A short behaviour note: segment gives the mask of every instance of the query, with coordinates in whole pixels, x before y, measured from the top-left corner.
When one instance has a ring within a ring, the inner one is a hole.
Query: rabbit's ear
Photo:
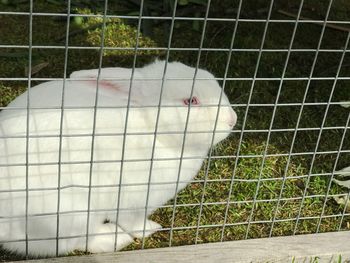
[[[128,94],[129,87],[127,85],[130,73],[130,70],[122,68],[102,68],[99,73],[98,69],[76,71],[71,74],[70,77],[71,80],[78,79],[74,81],[83,82],[85,86],[93,87],[97,87],[97,77],[100,72],[98,83],[99,87],[102,91],[117,93]]]
[[[97,69],[94,69],[90,70],[85,70],[75,71],[71,73],[70,77],[71,79],[74,78],[97,78],[98,71]]]
[[[120,80],[128,78],[130,79],[131,75],[131,71],[130,69],[115,67],[117,68],[103,68],[100,70],[100,74],[99,78],[101,79],[106,78],[110,78],[116,80]],[[89,70],[85,70],[75,71],[71,73],[70,78],[97,78],[98,76],[99,70],[97,69],[91,69]]]
[[[125,103],[128,101],[130,86],[130,81],[121,81],[103,80],[103,79],[98,81],[98,85],[99,91],[100,96],[107,98],[108,100],[113,98],[117,101],[120,101]],[[130,101],[132,105],[141,105],[144,100],[145,100],[144,95],[142,91],[142,87],[138,83],[134,83],[132,87],[132,91]],[[85,86],[95,90],[97,86],[97,79],[93,79],[89,80],[76,80]]]
[[[99,89],[101,93],[104,93],[109,96],[114,95],[118,96],[118,99],[127,99],[128,97],[130,86],[130,81],[132,73],[132,70],[127,68],[120,68],[102,68],[100,71],[100,75],[98,81]],[[133,76],[132,87],[131,101],[137,104],[145,104],[153,102],[159,95],[158,86],[156,83],[148,82],[144,83],[145,76],[136,71],[135,71]],[[85,70],[77,71],[73,72],[70,76],[70,80],[81,83],[84,85],[94,88],[97,88],[97,83],[98,69],[93,69],[89,70]]]

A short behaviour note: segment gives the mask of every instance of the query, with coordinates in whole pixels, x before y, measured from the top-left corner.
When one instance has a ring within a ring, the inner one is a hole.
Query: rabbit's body
[[[147,198],[147,216],[174,196],[176,191],[184,188],[187,181],[192,180],[199,170],[210,146],[215,122],[217,107],[191,107],[181,167],[179,172],[183,138],[188,108],[182,101],[191,95],[192,80],[165,80],[161,106],[156,138],[154,134],[157,117],[161,80],[164,68],[164,62],[156,62],[148,66],[135,70],[130,101],[124,151],[123,147],[131,69],[113,68],[102,69],[99,84],[99,94],[97,102],[96,121],[94,126],[94,111],[97,70],[78,71],[72,74],[65,84],[63,120],[61,125],[62,81],[47,82],[31,88],[30,95],[28,156],[26,152],[27,109],[6,109],[0,112],[0,241],[5,248],[25,254],[26,215],[26,183],[28,183],[28,217],[27,221],[28,253],[35,255],[52,255],[56,253],[58,189],[60,185],[59,213],[59,255],[77,249],[84,250],[86,245],[87,212],[90,199],[89,234],[88,250],[92,252],[113,251],[115,236],[114,232],[118,230],[117,249],[124,247],[136,237],[142,237],[145,222],[145,237],[162,227],[144,217]],[[221,89],[214,79],[196,80],[193,96],[203,97],[201,104],[218,104]],[[215,135],[214,143],[226,138],[236,121],[236,116],[227,99],[223,94],[217,130],[222,131]],[[180,63],[168,63],[167,78],[193,78],[195,70]],[[9,107],[26,107],[27,92],[12,101]],[[199,69],[197,78],[213,78],[211,74]],[[119,209],[118,226],[115,225],[117,204]],[[124,80],[105,79],[110,77],[119,78]],[[62,127],[61,148],[59,141]],[[91,78],[85,81],[78,78]],[[177,188],[178,175],[180,182]],[[89,184],[91,189],[89,199]]]

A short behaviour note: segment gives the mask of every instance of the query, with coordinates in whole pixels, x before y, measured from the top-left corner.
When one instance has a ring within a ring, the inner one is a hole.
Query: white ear
[[[132,73],[132,69],[115,67],[113,68],[101,68],[98,85],[100,93],[109,96],[117,96],[119,100],[127,100],[130,87],[130,81]],[[148,74],[142,74],[139,69],[135,69],[133,77],[132,88],[131,101],[138,105],[154,104],[159,95],[159,81],[144,81],[148,78]],[[99,71],[98,69],[87,70],[75,71],[69,76],[73,83],[79,83],[84,86],[93,88],[97,88],[97,78]]]
[[[98,70],[96,69],[93,69],[89,70],[85,70],[75,71],[71,73],[70,78],[97,78]]]
[[[115,80],[127,80],[131,78],[131,69],[129,69],[116,67],[114,68],[102,68],[100,71],[100,79],[108,78],[112,78]],[[97,69],[91,69],[89,70],[82,70],[71,73],[70,78],[95,78],[95,80],[98,76],[99,70]]]
[[[99,71],[98,69],[83,70],[72,72],[69,79],[80,79],[73,82],[78,82],[88,87],[97,88],[97,78],[99,73],[99,87],[102,92],[112,93],[116,94],[120,93],[124,95],[128,93],[128,80],[126,74],[130,70],[121,68],[103,68]]]

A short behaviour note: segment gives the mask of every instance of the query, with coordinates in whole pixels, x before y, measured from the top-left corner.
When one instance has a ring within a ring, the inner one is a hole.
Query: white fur
[[[61,158],[59,234],[59,254],[64,254],[75,249],[85,250],[87,221],[88,195],[94,111],[92,107],[95,102],[97,70],[84,70],[73,73],[65,84]],[[91,185],[89,240],[89,252],[114,251],[115,223],[118,198],[124,129],[132,69],[116,68],[106,68],[101,70],[95,132]],[[30,89],[30,108],[56,107],[56,109],[30,109],[29,114],[29,121],[28,184],[28,223],[27,228],[28,238],[37,241],[29,241],[28,250],[32,256],[55,255],[57,222],[59,141],[61,112],[62,81],[51,81],[36,86]],[[141,237],[143,233],[146,201],[158,104],[165,62],[157,61],[143,68],[137,68],[134,73],[127,126],[127,133],[133,133],[125,137],[125,149],[119,206],[118,235],[117,250],[133,241],[133,237]],[[190,96],[195,69],[177,62],[168,63],[166,78],[188,78],[184,80],[165,80],[154,152],[154,159],[150,182],[147,216],[171,199],[175,194],[183,137],[188,109],[182,101]],[[25,254],[26,160],[26,132],[27,110],[4,109],[0,114],[0,242],[5,248]],[[209,72],[199,69],[193,95],[199,98],[201,105],[191,107],[187,131],[186,137],[179,181],[192,180],[199,170],[210,147],[218,107],[205,105],[218,105],[221,89],[217,82]],[[236,121],[236,114],[229,105],[227,97],[223,93],[214,141],[215,144],[227,137]],[[26,107],[27,91],[10,103],[8,107]],[[146,237],[162,227],[158,224],[146,219]],[[178,192],[186,186],[186,181],[179,184]],[[18,242],[7,242],[12,240],[23,240]],[[199,157],[197,160],[185,157]],[[134,133],[147,133],[140,136]],[[107,235],[93,235],[103,233]],[[17,138],[5,138],[9,136]],[[39,240],[47,238],[51,240]]]

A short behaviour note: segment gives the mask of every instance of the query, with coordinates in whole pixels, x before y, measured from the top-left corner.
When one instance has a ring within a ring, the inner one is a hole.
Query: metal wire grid
[[[240,0],[236,18],[212,18],[208,17],[211,1],[208,0],[205,18],[185,17],[176,17],[176,7],[171,17],[151,17],[142,15],[144,0],[141,1],[139,16],[116,16],[108,15],[108,1],[106,0],[103,15],[91,15],[71,14],[69,0],[67,14],[57,13],[39,13],[33,12],[33,0],[30,0],[30,12],[0,12],[0,15],[18,15],[29,16],[29,45],[0,45],[0,48],[20,48],[29,50],[28,78],[0,78],[0,81],[28,81],[27,110],[27,126],[26,136],[0,137],[1,138],[25,138],[27,156],[25,164],[16,164],[26,166],[26,189],[1,190],[0,192],[26,191],[26,235],[24,240],[9,240],[4,242],[12,242],[25,241],[28,257],[28,242],[39,239],[29,239],[27,233],[27,223],[29,217],[38,217],[53,214],[28,214],[28,195],[30,191],[47,190],[57,191],[58,196],[57,211],[57,227],[56,238],[49,238],[46,240],[57,240],[56,251],[58,255],[58,240],[72,237],[59,236],[59,225],[60,215],[87,211],[80,211],[60,212],[60,191],[68,187],[89,188],[89,199],[91,195],[91,189],[98,187],[112,187],[128,185],[122,182],[123,166],[124,162],[151,161],[148,184],[148,192],[150,188],[153,162],[174,160],[174,158],[154,158],[156,136],[163,133],[158,131],[159,113],[162,107],[168,107],[162,104],[162,92],[160,96],[158,105],[141,106],[144,107],[158,107],[155,133],[127,133],[128,117],[126,119],[124,132],[119,134],[95,134],[96,113],[100,107],[97,107],[98,97],[98,80],[95,97],[93,134],[63,135],[62,124],[65,109],[75,108],[64,106],[64,91],[68,59],[68,50],[73,49],[96,49],[100,51],[98,79],[99,79],[103,60],[103,50],[134,50],[133,68],[130,81],[130,87],[127,108],[127,116],[130,109],[135,107],[130,105],[130,98],[138,50],[165,50],[167,62],[171,51],[198,51],[196,69],[197,73],[202,51],[217,51],[228,52],[226,68],[223,78],[215,78],[223,81],[223,91],[227,81],[239,80],[244,81],[251,81],[249,97],[247,104],[232,104],[233,107],[245,107],[245,114],[241,129],[232,131],[240,134],[238,147],[236,155],[222,156],[215,156],[211,149],[208,156],[183,157],[183,153],[187,132],[187,126],[192,105],[188,106],[187,120],[182,147],[177,185],[184,182],[188,183],[199,182],[203,183],[203,191],[200,203],[176,204],[177,194],[172,205],[164,205],[163,208],[172,207],[173,211],[171,228],[164,228],[159,231],[170,231],[169,245],[172,245],[173,230],[196,229],[196,242],[197,244],[199,230],[203,228],[221,227],[221,241],[223,241],[225,228],[230,226],[247,225],[245,238],[248,237],[249,228],[252,224],[271,223],[271,237],[274,224],[279,222],[296,221],[294,235],[300,220],[319,219],[316,232],[319,232],[322,218],[341,218],[338,229],[340,230],[344,217],[350,215],[344,208],[342,213],[331,215],[324,215],[327,197],[344,196],[329,194],[331,183],[328,184],[326,193],[322,195],[307,195],[306,191],[310,178],[317,176],[329,176],[333,178],[340,154],[350,152],[342,148],[349,125],[350,113],[345,126],[329,127],[324,126],[328,110],[331,105],[339,105],[341,102],[331,102],[332,95],[338,80],[349,80],[350,77],[339,75],[345,54],[349,52],[348,47],[350,32],[348,35],[343,49],[321,49],[321,45],[327,23],[349,24],[350,21],[327,21],[334,0],[330,0],[325,20],[299,20],[304,1],[301,1],[296,20],[284,20],[270,19],[274,0],[271,0],[268,13],[267,19],[240,19],[242,0]],[[29,97],[30,93],[31,82],[38,80],[61,80],[61,78],[31,78],[32,62],[32,50],[41,48],[54,49],[65,49],[63,87],[61,113],[61,122],[59,135],[49,135],[44,137],[59,137],[59,159],[57,163],[29,163],[28,157],[29,139],[41,137],[29,135],[29,113],[31,109]],[[32,165],[58,165],[58,173],[61,174],[61,165],[66,163],[61,161],[62,138],[72,136],[92,136],[91,160],[85,163],[90,164],[90,173],[89,186],[77,185],[60,186],[60,176],[58,176],[57,187],[50,188],[30,189],[28,183],[28,168]],[[91,186],[92,168],[95,163],[106,162],[93,160],[94,139],[98,136],[110,136],[147,135],[154,135],[152,154],[151,159],[124,159],[125,139],[123,143],[123,153],[120,162],[121,164],[119,185]],[[33,16],[58,16],[67,17],[66,40],[64,46],[34,46],[32,42],[33,22]],[[101,36],[101,47],[81,47],[69,46],[69,38],[70,18],[75,16],[102,17],[104,25]],[[107,18],[138,19],[136,45],[132,48],[105,47],[103,42],[105,25]],[[141,24],[144,19],[156,19],[171,20],[171,29],[167,47],[145,48],[138,46]],[[175,48],[171,47],[173,29],[175,20],[204,21],[199,48]],[[206,25],[207,21],[225,21],[234,23],[234,29],[229,49],[217,48],[203,48],[203,42],[206,31]],[[239,22],[264,23],[265,27],[260,49],[234,49],[233,46],[237,29]],[[258,58],[253,77],[241,78],[229,78],[227,74],[233,52],[258,52]],[[294,28],[292,38],[288,49],[264,49],[266,33],[270,23],[294,23]],[[322,23],[322,32],[316,49],[292,49],[293,43],[297,26],[302,23],[316,23]],[[287,52],[282,77],[266,78],[257,76],[261,57],[263,52]],[[315,55],[309,77],[285,77],[289,57],[292,52],[314,52]],[[279,87],[275,102],[271,104],[252,104],[251,100],[255,85],[258,80],[279,81]],[[341,53],[341,57],[335,77],[314,77],[313,74],[319,52],[336,53]],[[267,133],[267,141],[263,155],[243,155],[239,153],[244,133],[257,132]],[[301,106],[296,127],[292,129],[272,129],[277,106]],[[189,159],[204,159],[208,160],[204,180],[179,181],[182,160]],[[302,103],[278,103],[283,81],[307,81],[307,86]],[[274,107],[269,129],[245,129],[249,107]],[[306,95],[312,80],[333,80],[332,91],[328,101],[320,103],[306,103]],[[258,158],[263,158],[258,179],[244,179],[234,178],[239,158]],[[290,151],[286,154],[268,154],[267,149],[272,132],[293,132],[293,138]],[[318,106],[321,105],[326,106],[321,128],[303,128],[299,127],[301,116],[305,106]],[[231,179],[208,179],[210,161],[218,158],[231,158],[235,160]],[[226,202],[205,202],[204,197],[207,182],[230,182],[230,191]],[[284,156],[288,158],[283,177],[275,178],[262,178],[262,171],[266,158],[273,156]],[[175,207],[200,206],[198,218],[196,226],[174,227],[175,213]],[[293,148],[297,132],[311,130],[318,131],[318,137],[314,151],[310,152],[294,153]],[[201,224],[201,216],[205,205],[226,205],[224,224]],[[332,151],[318,151],[321,135],[324,130],[336,130],[343,130],[342,139],[338,150]],[[307,174],[295,177],[287,177],[287,170],[292,156],[302,156],[312,156],[311,167]],[[231,201],[233,184],[242,181],[257,183],[256,191],[253,200],[237,201]],[[228,208],[230,204],[251,203],[252,207],[248,222],[227,223]],[[307,183],[302,196],[288,198],[282,197],[283,189],[286,181],[291,178],[307,178]],[[269,180],[282,180],[282,186],[278,198],[270,199],[258,199],[258,193],[261,182]],[[333,171],[329,173],[312,173],[312,169],[316,155],[333,154],[337,155]],[[302,206],[307,198],[325,197],[321,216],[307,217],[301,215]],[[301,200],[300,208],[296,217],[284,219],[277,219],[277,212],[281,201]],[[254,208],[256,203],[265,203],[268,202],[275,202],[276,206],[273,218],[269,220],[253,220]],[[94,236],[99,234],[89,233],[89,221],[90,213],[104,210],[90,209],[89,201],[86,234],[86,249],[88,248],[89,236]],[[107,210],[116,212],[116,224],[118,224],[119,211],[129,210],[121,207],[118,200],[117,209]],[[164,83],[167,66],[166,62],[162,80],[162,91]],[[115,249],[117,246],[119,232],[115,231]],[[142,249],[145,243],[145,229],[143,230]],[[214,131],[206,131],[200,132],[218,133],[215,123]],[[149,208],[147,197],[145,215]],[[195,73],[192,89],[197,78]],[[346,199],[348,203],[350,191]],[[21,109],[17,107],[12,110]],[[175,182],[166,182],[170,184]]]
[[[68,52],[69,34],[70,20],[71,4],[70,0],[68,0],[67,15],[67,23],[65,41],[64,69],[63,78],[63,83],[61,103],[60,129],[59,134],[59,148],[58,163],[62,163],[62,149],[63,132],[64,110],[64,97],[65,93],[66,81],[67,76],[66,76],[68,60]],[[59,242],[60,220],[60,213],[61,181],[61,165],[58,165],[58,175],[57,187],[58,185],[57,192],[58,197],[57,200],[57,207],[56,240],[56,256],[58,256],[59,246]],[[28,250],[26,250],[26,257],[28,253]],[[88,235],[88,231],[87,229],[87,233]],[[87,242],[88,244],[88,240],[87,238]]]
[[[33,3],[31,0],[30,5],[29,28],[29,50],[28,67],[29,67],[28,71],[27,100],[27,104],[26,133],[26,161],[25,159],[26,165],[25,175],[26,179],[26,197],[25,220],[25,241],[26,259],[28,256],[28,240],[29,242],[28,233],[28,220],[29,190],[29,165],[28,167],[29,161],[29,134],[30,102],[30,89],[31,85],[32,59],[32,48],[33,18],[32,14],[33,10]]]

